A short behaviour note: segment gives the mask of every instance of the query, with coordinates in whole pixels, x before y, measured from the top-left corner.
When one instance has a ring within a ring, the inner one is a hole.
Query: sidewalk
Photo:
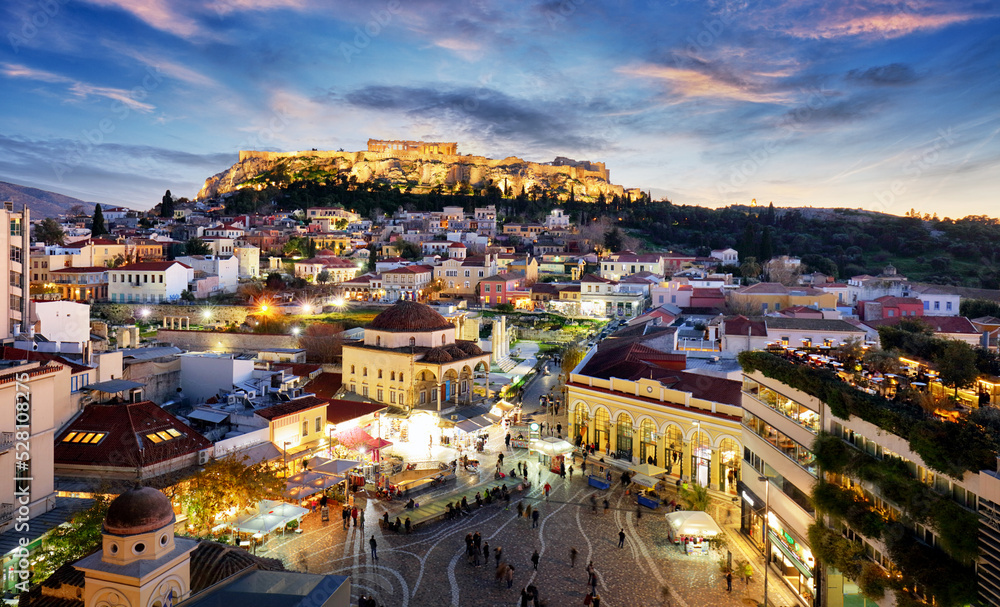
[[[733,555],[734,561],[738,556],[747,560],[751,565],[754,571],[751,587],[751,596],[759,601],[763,601],[764,558],[756,549],[752,547],[748,540],[740,531],[738,525],[720,525],[727,537],[728,546]],[[780,574],[771,568],[768,577],[768,601],[769,605],[780,607],[799,607],[802,603],[780,578]]]

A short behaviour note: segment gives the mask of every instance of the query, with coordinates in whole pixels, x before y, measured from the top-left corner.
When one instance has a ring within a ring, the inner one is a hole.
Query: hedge
[[[965,472],[993,468],[996,462],[997,442],[983,426],[968,416],[956,422],[940,420],[929,415],[915,404],[891,401],[877,394],[869,394],[843,381],[832,371],[792,363],[771,353],[760,351],[744,351],[739,354],[739,362],[746,373],[756,371],[812,396],[827,404],[836,417],[847,419],[854,415],[908,441],[912,449],[930,469],[960,479]],[[954,448],[961,443],[962,449]]]

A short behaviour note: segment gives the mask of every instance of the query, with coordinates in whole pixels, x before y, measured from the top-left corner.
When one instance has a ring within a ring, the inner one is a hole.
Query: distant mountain
[[[15,203],[15,208],[19,209],[22,205],[26,205],[30,211],[32,219],[39,219],[49,217],[56,217],[61,214],[68,213],[72,207],[79,205],[83,207],[88,214],[92,213],[96,203],[92,202],[87,202],[68,196],[35,188],[0,181],[0,202],[11,201]]]

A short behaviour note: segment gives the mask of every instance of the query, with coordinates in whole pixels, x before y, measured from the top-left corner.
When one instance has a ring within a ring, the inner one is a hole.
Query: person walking
[[[358,526],[358,520],[359,512],[357,507],[356,506],[352,508],[351,512],[351,516],[353,520],[353,526],[356,527]]]
[[[636,514],[637,522],[642,519],[642,514],[641,505],[637,505],[636,510]]]
[[[524,516],[524,508],[523,503],[519,501],[517,505],[518,516],[519,518]]]
[[[625,531],[624,533],[624,528],[621,528],[621,529],[618,535],[619,537],[618,547],[623,549],[626,536]]]
[[[568,471],[570,479],[571,480],[573,476],[573,472],[574,470],[573,465],[570,465],[568,469]]]
[[[498,457],[498,468],[502,467],[504,458],[504,454],[499,452]]]
[[[487,540],[483,545],[482,551],[484,563],[487,567],[489,562],[490,554],[490,548]]]
[[[375,562],[379,561],[378,560],[377,551],[377,542],[374,535],[372,535],[370,541],[369,541],[372,557]]]
[[[570,556],[571,568],[575,568],[575,563],[578,555],[578,551],[575,547],[571,547],[569,555]]]
[[[531,504],[528,504],[525,510],[525,515],[526,519],[531,517],[533,508],[532,508]]]
[[[494,555],[497,566],[499,566],[502,556],[502,547],[497,546],[494,550]]]
[[[592,510],[592,514],[597,512],[597,500],[595,495],[591,493],[590,500]]]
[[[538,526],[538,522],[540,515],[540,511],[537,507],[532,513],[532,528],[536,528]]]
[[[560,435],[561,435],[562,429],[561,423],[557,423],[556,430],[557,428],[557,434]]]
[[[508,565],[506,573],[507,589],[511,589],[513,584],[514,570],[513,565]]]
[[[537,571],[540,558],[540,556],[537,549],[535,549],[531,557],[531,561],[533,565],[535,571]]]
[[[604,515],[607,515],[610,507],[610,503],[609,503],[608,499],[605,498],[603,501]]]
[[[508,432],[505,437],[505,444],[507,449],[509,450],[510,448],[511,440],[511,436],[510,432]]]
[[[551,485],[547,482],[544,486],[544,492],[546,501],[548,501],[551,488]]]
[[[727,572],[726,576],[727,588],[727,592],[731,592],[732,590],[732,580],[733,578],[731,570],[730,572]]]

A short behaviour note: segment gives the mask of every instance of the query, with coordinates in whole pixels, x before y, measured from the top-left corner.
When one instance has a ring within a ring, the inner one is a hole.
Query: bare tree
[[[797,284],[798,278],[801,273],[801,266],[788,263],[780,258],[775,258],[766,262],[764,270],[765,279],[770,282],[776,282],[786,286],[792,286]]]
[[[340,335],[344,330],[342,325],[337,323],[314,323],[307,326],[299,341],[299,346],[306,351],[307,359],[313,363],[324,364],[334,363],[342,354],[343,339]]]
[[[761,311],[760,306],[749,298],[733,292],[726,292],[726,306],[728,313],[733,315],[756,316],[760,315]]]

